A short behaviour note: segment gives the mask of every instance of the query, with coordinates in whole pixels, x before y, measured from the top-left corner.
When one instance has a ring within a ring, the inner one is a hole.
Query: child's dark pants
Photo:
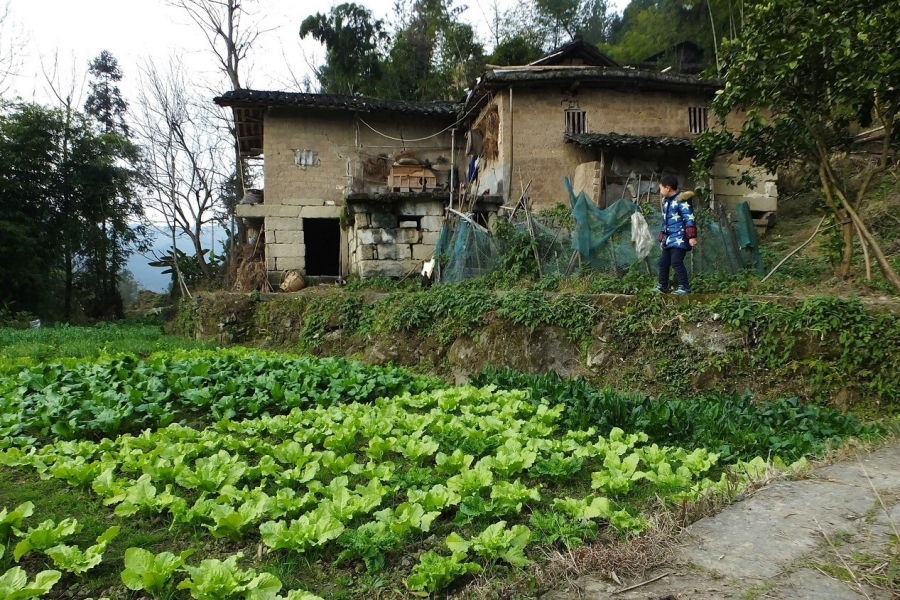
[[[679,248],[663,248],[659,261],[659,270],[658,281],[661,288],[666,289],[669,285],[669,279],[670,267],[674,269],[679,287],[688,290],[690,289],[687,271],[684,262],[687,250]]]

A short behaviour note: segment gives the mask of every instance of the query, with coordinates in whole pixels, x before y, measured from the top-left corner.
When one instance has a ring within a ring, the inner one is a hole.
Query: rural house
[[[623,197],[658,199],[658,177],[665,173],[677,174],[690,189],[698,184],[688,178],[694,153],[692,139],[709,127],[709,105],[721,83],[696,77],[622,67],[588,44],[575,40],[530,65],[515,67],[489,67],[467,98],[462,111],[471,119],[466,122],[470,136],[479,150],[478,189],[515,201],[519,189],[530,182],[529,194],[536,208],[548,207],[567,198],[562,182],[564,176],[574,177],[574,192],[584,191],[602,208]],[[716,177],[710,185],[717,201],[728,207],[749,199],[751,212],[762,223],[776,208],[777,192],[773,177],[758,172],[758,184],[753,190],[729,183],[728,178],[739,174],[739,169],[722,158],[712,171]]]
[[[264,191],[238,206],[237,215],[251,224],[251,229],[264,232],[266,267],[272,279],[289,269],[314,277],[361,276],[402,276],[417,268],[434,253],[446,206],[452,201],[450,174],[455,146],[453,125],[457,120],[459,104],[395,102],[329,95],[244,90],[228,92],[214,101],[233,109],[241,152],[244,157],[263,157]]]
[[[708,127],[708,107],[720,83],[696,77],[622,67],[592,46],[575,40],[526,66],[488,67],[463,102],[424,103],[376,100],[360,97],[246,90],[229,91],[214,101],[233,110],[241,155],[263,159],[264,190],[246,196],[236,212],[265,243],[266,269],[272,282],[291,269],[310,277],[373,276],[401,277],[415,271],[435,253],[445,213],[462,205],[483,225],[488,225],[501,204],[514,205],[526,186],[535,210],[567,201],[563,178],[572,177],[576,194],[583,190],[601,208],[621,198],[657,200],[656,183],[663,172],[688,176],[693,152],[692,139]],[[722,159],[710,186],[716,200],[727,207],[748,199],[756,222],[763,223],[775,212],[777,193],[774,179],[762,177],[753,190],[729,183],[739,168]]]

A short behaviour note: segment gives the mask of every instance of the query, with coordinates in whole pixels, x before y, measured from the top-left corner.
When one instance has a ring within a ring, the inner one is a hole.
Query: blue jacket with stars
[[[693,192],[687,191],[681,191],[665,199],[662,206],[663,220],[659,236],[659,240],[664,248],[676,248],[692,250],[688,240],[697,238],[697,231],[691,201],[694,196]]]

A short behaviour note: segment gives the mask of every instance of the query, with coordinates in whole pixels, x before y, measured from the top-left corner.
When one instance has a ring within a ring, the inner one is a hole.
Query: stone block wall
[[[303,206],[271,206],[267,204],[249,206],[240,204],[237,208],[237,216],[254,219],[262,219],[265,233],[266,249],[266,266],[273,280],[285,270],[297,270],[304,274],[306,266],[305,260],[307,249],[303,227],[303,220],[311,218],[328,218],[339,219],[341,207],[335,204],[326,204],[321,202],[318,206],[307,205]],[[343,269],[346,273],[347,265],[346,239],[342,242],[344,261]]]
[[[348,206],[352,223],[348,231],[349,251],[349,274],[363,278],[380,276],[401,277],[420,270],[423,262],[433,257],[443,223],[445,202],[442,197],[424,194],[406,199],[397,199],[389,201],[367,201],[360,199],[352,201]]]
[[[744,161],[744,165],[735,160],[721,159],[714,164],[712,171],[713,179],[712,188],[715,200],[727,208],[732,208],[742,202],[748,202],[751,212],[758,213],[775,212],[777,208],[778,191],[777,186],[777,176],[759,168],[748,169],[755,182],[754,188],[736,183],[750,166]],[[755,219],[763,215],[754,215]]]

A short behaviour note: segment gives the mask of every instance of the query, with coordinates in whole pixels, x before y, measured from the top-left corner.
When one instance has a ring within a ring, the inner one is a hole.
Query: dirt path
[[[867,583],[862,575],[868,572],[875,580],[888,569],[890,539],[900,527],[900,446],[895,445],[814,471],[809,480],[775,482],[715,516],[702,519],[688,529],[671,565],[649,573],[640,581],[625,581],[621,587],[588,576],[580,578],[573,589],[557,590],[546,595],[544,600],[641,600],[734,599],[823,600],[890,599],[899,597]],[[667,573],[659,580],[628,591],[617,591]],[[842,566],[851,565],[859,581],[855,582]],[[895,562],[898,546],[894,541]]]

